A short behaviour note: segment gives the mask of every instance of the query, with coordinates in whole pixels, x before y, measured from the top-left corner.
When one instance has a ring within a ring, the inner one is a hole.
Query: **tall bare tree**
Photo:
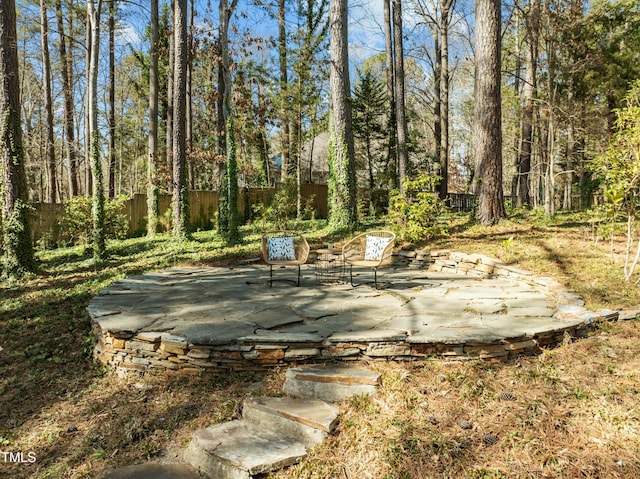
[[[449,66],[449,32],[455,0],[443,0],[431,1],[418,0],[418,13],[425,21],[431,31],[434,43],[434,69],[433,73],[434,79],[434,129],[435,153],[440,165],[441,180],[438,185],[439,197],[444,200],[448,193],[449,159],[450,154],[449,139],[449,89],[451,72]]]
[[[408,135],[406,113],[406,107],[404,59],[403,38],[402,9],[402,0],[392,0],[393,20],[394,42],[394,76],[396,116],[397,130],[398,183],[401,191],[403,191],[403,184],[407,174],[408,163],[407,140]]]
[[[397,142],[396,138],[397,134],[396,125],[395,101],[394,72],[394,55],[392,29],[392,24],[390,0],[383,0],[383,25],[385,37],[385,57],[386,69],[385,73],[388,102],[390,111],[387,128],[389,137],[387,149],[387,165],[393,164],[392,171],[397,172],[396,159],[396,146]]]
[[[174,77],[175,47],[175,0],[170,1],[171,8],[170,21],[169,50],[168,54],[169,62],[167,80],[167,97],[166,120],[166,170],[170,173],[173,167],[173,145],[174,105],[174,97],[175,81]],[[173,183],[170,181],[167,186],[169,192],[172,193]]]
[[[41,43],[43,66],[42,75],[43,73],[44,98],[46,117],[46,130],[45,155],[47,167],[47,201],[55,204],[57,195],[57,186],[56,163],[54,136],[53,111],[53,102],[51,88],[51,64],[49,48],[49,34],[47,4],[46,0],[40,0],[40,13]]]
[[[288,175],[291,167],[290,162],[290,114],[288,97],[289,93],[287,55],[286,15],[285,0],[278,0],[278,45],[281,101],[281,144],[282,166],[281,174],[283,181]]]
[[[329,224],[334,229],[353,228],[357,222],[355,167],[355,152],[352,128],[352,114],[349,96],[350,88],[348,59],[347,0],[332,0],[330,6],[329,28],[330,34],[330,70],[329,141]]]
[[[450,80],[449,57],[449,29],[452,11],[455,4],[455,0],[440,0],[440,49],[439,53],[440,61],[440,97],[441,95],[440,108],[441,127],[440,134],[440,153],[439,158],[440,162],[441,178],[438,188],[440,198],[445,199],[448,194],[448,181],[450,149],[449,142],[449,90]]]
[[[72,55],[67,54],[67,39],[65,33],[65,26],[63,21],[62,0],[56,0],[55,5],[59,37],[60,37],[59,44],[60,66],[62,82],[62,92],[64,100],[65,147],[67,160],[69,167],[69,193],[72,197],[78,195],[79,190],[78,183],[78,164],[75,140],[75,120],[73,86],[73,60]]]
[[[187,99],[186,103],[187,107],[186,118],[186,142],[188,173],[188,186],[190,190],[195,189],[195,162],[192,155],[193,141],[193,53],[194,45],[193,41],[194,33],[195,11],[195,0],[190,0],[190,12],[188,40],[187,75]]]
[[[35,267],[30,231],[28,197],[22,143],[21,118],[16,25],[16,13],[14,0],[3,0],[0,4],[0,119],[0,145],[2,180],[1,186],[3,246],[4,251],[3,264],[4,276],[19,276],[28,271],[33,271]]]
[[[174,45],[173,122],[173,136],[172,140],[173,148],[173,237],[178,240],[188,237],[189,220],[188,197],[188,186],[186,180],[186,95],[188,47],[187,20],[188,11],[187,0],[175,0],[173,25],[174,31]]]
[[[478,203],[477,217],[482,224],[496,224],[505,214],[502,180],[501,85],[501,0],[476,0],[476,22],[475,41],[476,47],[475,66],[474,136],[475,172],[474,182]]]
[[[149,76],[149,120],[148,153],[147,214],[147,236],[151,238],[155,236],[157,228],[159,211],[158,182],[157,174],[158,162],[158,147],[159,81],[158,56],[159,40],[159,23],[158,0],[150,0],[151,19],[150,28],[150,53]]]
[[[529,189],[533,138],[533,131],[535,100],[537,85],[538,42],[540,15],[540,0],[530,0],[530,9],[526,21],[527,47],[525,55],[525,78],[522,95],[523,99],[522,123],[520,145],[518,160],[518,189],[517,206],[530,206],[530,187]]]

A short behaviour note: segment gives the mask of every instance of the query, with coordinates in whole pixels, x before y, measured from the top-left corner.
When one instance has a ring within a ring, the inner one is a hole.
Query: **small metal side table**
[[[317,257],[315,264],[315,268],[316,284],[321,285],[333,285],[345,283],[345,264],[341,249],[333,248],[316,249]]]

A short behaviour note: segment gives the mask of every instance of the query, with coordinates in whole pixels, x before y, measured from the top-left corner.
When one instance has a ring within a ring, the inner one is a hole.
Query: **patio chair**
[[[272,286],[273,281],[289,281],[294,282],[296,286],[300,286],[301,274],[300,266],[306,262],[308,257],[310,248],[306,240],[301,234],[291,231],[278,231],[276,232],[266,233],[262,235],[262,256],[264,260],[270,267],[269,287]],[[273,279],[273,266],[279,267],[297,266],[298,273],[297,277],[297,281],[286,279]]]
[[[377,269],[390,264],[392,260],[392,256],[396,235],[390,231],[380,230],[361,234],[348,241],[343,247],[342,251],[345,263],[349,265],[350,281],[353,287],[357,286],[353,281],[353,267],[371,268],[374,272],[374,284],[376,289],[378,289],[377,274]]]

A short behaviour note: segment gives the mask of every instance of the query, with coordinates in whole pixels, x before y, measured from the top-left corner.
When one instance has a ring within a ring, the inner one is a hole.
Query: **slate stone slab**
[[[252,313],[252,320],[264,329],[270,329],[288,325],[291,324],[300,322],[304,319],[294,312],[290,306],[286,305],[275,305],[275,306],[256,311]]]
[[[419,332],[406,338],[408,343],[417,344],[423,344],[436,343],[453,345],[458,344],[489,344],[501,341],[504,338],[495,331],[486,327],[466,325],[453,328],[435,328]]]
[[[259,426],[265,429],[300,442],[308,448],[321,443],[336,426],[339,412],[336,407],[321,400],[274,397],[276,398],[263,397],[259,398],[252,398],[245,400],[243,407],[243,419]]]
[[[350,342],[367,342],[390,341],[404,341],[407,335],[406,331],[394,329],[372,329],[370,330],[356,331],[341,333],[337,333],[333,334],[327,338],[327,343]]]
[[[295,397],[318,399],[329,402],[337,402],[354,396],[375,394],[380,380],[380,375],[364,368],[351,366],[337,365],[329,365],[305,368],[291,368],[287,370],[283,391],[286,394]]]
[[[277,343],[316,344],[320,344],[323,340],[323,336],[316,334],[300,332],[284,331],[279,331],[257,330],[255,334],[239,337],[237,341],[244,343]]]
[[[184,324],[179,324],[173,329],[173,333],[181,335],[187,338],[192,344],[211,345],[222,345],[237,342],[238,338],[252,334],[256,328],[254,324],[240,321],[218,321],[216,322],[207,322]]]
[[[244,420],[237,420],[212,426],[195,432],[194,437],[185,453],[185,460],[200,472],[211,478],[238,479],[249,479],[254,475],[267,473],[296,463],[307,454],[304,445],[300,443],[265,430]]]

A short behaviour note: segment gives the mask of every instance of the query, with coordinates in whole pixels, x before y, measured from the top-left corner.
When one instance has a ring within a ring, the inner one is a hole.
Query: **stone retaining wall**
[[[363,359],[413,361],[431,358],[466,359],[504,358],[512,355],[537,352],[541,346],[557,344],[566,338],[583,336],[599,321],[617,319],[618,312],[593,313],[586,310],[580,297],[568,291],[552,278],[534,276],[531,272],[509,266],[486,256],[441,250],[437,251],[401,251],[394,255],[394,266],[450,273],[481,278],[507,278],[524,281],[556,296],[558,309],[554,316],[560,320],[580,318],[584,320],[566,327],[528,337],[502,340],[486,343],[450,344],[446,342],[421,343],[406,334],[390,336],[388,332],[376,330],[345,334],[337,334],[323,340],[303,333],[288,335],[286,340],[276,341],[266,330],[225,345],[211,346],[190,343],[183,337],[164,332],[141,332],[137,334],[113,333],[102,330],[98,322],[93,322],[93,331],[98,340],[94,356],[102,363],[115,368],[119,374],[137,373],[188,374],[196,375],[206,371],[261,369],[272,366],[305,362],[333,360],[350,361]]]

